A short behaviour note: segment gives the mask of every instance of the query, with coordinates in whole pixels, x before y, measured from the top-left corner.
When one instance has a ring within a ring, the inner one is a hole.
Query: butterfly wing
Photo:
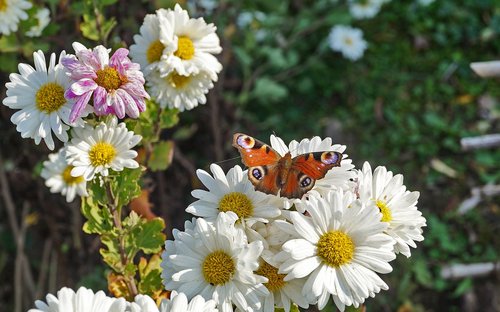
[[[340,166],[340,163],[342,159],[342,154],[337,152],[328,151],[326,152],[315,152],[299,155],[292,159],[292,163],[286,181],[281,188],[280,195],[289,198],[300,198],[314,186],[316,180],[323,178],[330,169]]]
[[[280,188],[277,183],[280,173],[279,161],[281,157],[277,152],[268,145],[248,135],[240,133],[236,133],[233,137],[233,146],[237,148],[241,155],[243,164],[248,167],[248,178],[255,187],[258,190],[268,194],[277,194]]]

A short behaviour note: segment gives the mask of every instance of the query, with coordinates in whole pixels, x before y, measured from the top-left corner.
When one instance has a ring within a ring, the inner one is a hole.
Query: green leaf
[[[288,95],[288,90],[283,86],[274,81],[266,77],[257,79],[255,84],[255,88],[253,92],[254,97],[262,99],[265,99],[270,102],[275,102],[280,100],[284,98]]]
[[[169,140],[170,141],[162,141],[157,143],[153,145],[153,149],[152,153],[148,162],[148,167],[153,171],[163,170],[167,169],[170,165],[172,161],[174,149],[174,142]]]
[[[121,207],[128,204],[132,199],[139,196],[141,192],[141,188],[139,184],[139,180],[142,173],[142,169],[140,168],[132,169],[126,168],[120,172],[116,175],[111,183],[111,188],[114,196],[116,200],[117,207]]]
[[[138,284],[138,288],[140,293],[150,295],[150,296],[159,291],[163,290],[161,275],[162,270],[160,266],[161,262],[161,258],[157,253],[150,258],[149,262],[144,258],[142,256],[138,264],[138,269],[140,280]]]
[[[113,270],[119,273],[123,274],[125,270],[121,260],[121,256],[119,246],[118,235],[114,232],[108,232],[108,233],[101,235],[101,243],[107,248],[101,248],[100,253],[102,256],[105,263],[109,265]]]
[[[175,126],[179,121],[179,110],[177,109],[162,109],[160,115],[160,125],[161,129],[171,128]]]
[[[80,25],[80,29],[84,37],[90,39],[94,41],[98,41],[100,37],[99,32],[96,25],[96,18],[94,15],[88,14],[83,14],[83,21]]]
[[[163,219],[158,217],[147,221],[143,219],[145,222],[134,227],[130,233],[128,238],[128,242],[129,246],[133,249],[142,250],[145,254],[157,253],[161,250],[166,238],[165,234],[162,232],[165,228],[165,224]],[[131,215],[136,213],[132,212]]]
[[[82,202],[81,209],[82,213],[86,218],[87,220],[83,226],[83,231],[89,234],[95,233],[96,234],[101,234],[106,233],[112,230],[113,224],[112,217],[107,207],[102,205],[97,202],[93,196],[89,196],[87,197],[82,197]]]
[[[453,296],[456,298],[460,297],[469,290],[473,287],[473,281],[470,277],[460,281],[460,282],[456,288],[453,293]]]

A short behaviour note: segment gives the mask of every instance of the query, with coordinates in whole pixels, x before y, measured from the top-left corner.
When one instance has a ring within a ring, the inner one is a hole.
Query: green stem
[[[116,206],[116,200],[112,191],[110,182],[106,178],[105,184],[105,188],[108,200],[108,206],[113,217],[114,226],[118,229],[118,233],[119,247],[120,257],[123,268],[126,268],[127,264],[129,260],[126,254],[125,249],[125,236],[122,230],[123,229],[122,225],[121,214],[121,207]],[[134,298],[138,293],[138,292],[134,276],[132,276],[125,274],[125,269],[124,272],[120,272],[124,277],[131,298]]]

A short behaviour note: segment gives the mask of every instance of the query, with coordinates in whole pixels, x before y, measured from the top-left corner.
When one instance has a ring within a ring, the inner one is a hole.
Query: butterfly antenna
[[[239,159],[241,159],[241,156],[236,157],[232,158],[231,158],[219,161],[214,163],[215,164],[220,164],[232,161]]]

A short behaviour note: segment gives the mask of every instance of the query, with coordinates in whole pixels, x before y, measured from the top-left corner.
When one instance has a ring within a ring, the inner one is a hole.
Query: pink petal
[[[88,103],[93,92],[88,92],[84,94],[83,94],[75,103],[72,108],[70,116],[70,121],[71,123],[75,122],[76,119],[81,116],[82,113]]]
[[[118,89],[120,90],[117,90],[117,97],[118,97],[123,101],[125,108],[126,114],[131,117],[136,119],[139,115],[139,111],[137,106],[134,100],[127,92],[122,89]]]
[[[98,85],[96,84],[94,80],[88,78],[84,78],[79,80],[71,85],[71,89],[74,94],[77,95],[81,95],[87,92],[92,91],[96,89]]]
[[[99,86],[94,90],[93,104],[97,111],[101,112],[105,112],[106,106],[107,108],[106,102],[106,98],[107,94],[106,90],[103,87]]]
[[[115,93],[115,94],[112,95],[112,106],[114,110],[117,117],[120,118],[124,118],[125,116],[125,107],[124,103],[122,99],[119,95]]]

